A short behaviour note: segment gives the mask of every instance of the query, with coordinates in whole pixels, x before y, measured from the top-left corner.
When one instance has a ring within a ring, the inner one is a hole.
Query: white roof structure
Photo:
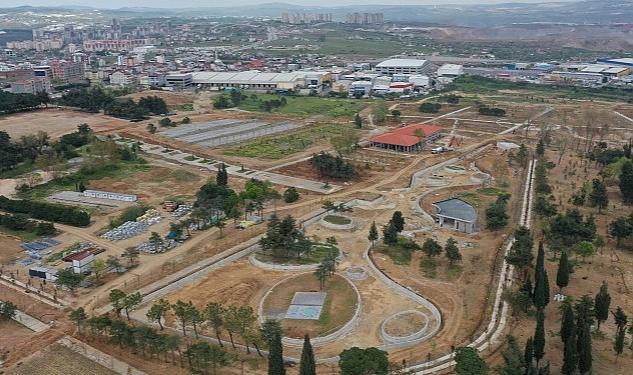
[[[462,65],[452,64],[444,64],[438,69],[437,74],[439,76],[456,76],[463,75],[464,73],[463,67]]]
[[[266,73],[255,71],[244,71],[242,72],[192,72],[192,80],[194,84],[221,84],[225,83],[230,84],[273,84],[278,83],[293,82],[313,77],[318,79],[330,72],[297,71],[288,73]]]
[[[390,67],[416,68],[421,68],[425,66],[428,62],[427,60],[419,59],[390,59],[382,62],[376,65],[377,68]]]
[[[610,63],[619,64],[629,65],[633,65],[633,58],[620,58],[618,59],[611,59],[607,60],[609,64]]]

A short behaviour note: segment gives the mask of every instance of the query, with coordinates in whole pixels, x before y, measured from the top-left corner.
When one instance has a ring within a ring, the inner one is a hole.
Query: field
[[[223,154],[229,156],[270,159],[277,160],[305,150],[310,147],[328,140],[327,138],[342,134],[346,131],[345,125],[335,124],[329,125],[316,125],[293,131],[283,135],[265,137],[238,145],[229,147],[223,150]]]
[[[0,264],[7,264],[13,261],[19,259],[23,255],[23,251],[21,247],[19,247],[20,241],[13,236],[6,235],[6,229],[0,228],[0,247]]]
[[[75,131],[78,125],[86,123],[96,132],[105,132],[124,128],[130,124],[126,121],[98,114],[92,114],[83,112],[68,110],[50,108],[47,109],[4,116],[0,116],[0,131],[7,131],[12,138],[19,138],[20,136],[32,134],[42,131],[46,132],[53,140],[65,134]]]
[[[301,338],[306,334],[316,337],[332,332],[339,328],[353,317],[356,306],[357,298],[353,289],[345,279],[336,275],[326,282],[325,288],[320,289],[319,280],[311,273],[293,277],[276,286],[264,302],[264,315],[279,316],[280,312],[287,310],[296,292],[323,292],[327,294],[321,317],[317,320],[300,320],[282,319],[282,326],[287,337]]]
[[[39,373],[45,373],[51,375],[72,375],[76,374],[107,375],[114,375],[116,373],[67,348],[60,344],[54,344],[29,358],[16,368],[7,372],[7,374],[14,375],[29,375]]]
[[[277,109],[273,110],[273,113],[305,117],[314,116],[341,117],[351,117],[362,110],[369,103],[360,100],[348,99],[313,97],[301,97],[283,96],[287,101],[287,104]],[[250,111],[263,111],[259,104],[259,100],[264,100],[278,99],[282,97],[277,95],[267,94],[255,95],[250,96],[239,105],[239,109]]]

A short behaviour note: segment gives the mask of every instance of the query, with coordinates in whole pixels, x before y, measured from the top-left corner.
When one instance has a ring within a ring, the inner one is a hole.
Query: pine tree
[[[305,334],[303,348],[301,357],[299,375],[316,375],[316,371],[315,367],[316,365],[313,350],[310,341],[309,335]]]
[[[368,240],[371,241],[372,245],[373,246],[375,242],[378,238],[378,234],[376,226],[375,221],[373,221],[369,231]]]
[[[268,375],[286,375],[284,364],[283,355],[283,350],[280,332],[275,332],[269,339],[269,345],[268,368]]]
[[[623,200],[625,204],[629,204],[633,203],[633,163],[630,161],[626,161],[622,166],[621,172],[619,176],[619,186],[622,196]]]
[[[533,288],[530,276],[529,275],[525,278],[524,282],[521,287],[521,291],[525,292],[527,296],[531,297],[530,298],[530,302],[533,302]]]
[[[545,150],[545,146],[543,140],[541,138],[537,144],[536,151],[537,156],[542,157],[544,154]]]
[[[534,345],[534,357],[536,360],[538,366],[539,361],[542,359],[545,353],[544,351],[545,347],[545,340],[544,317],[544,313],[541,309],[537,313],[537,324],[535,330],[533,345]]]
[[[575,335],[575,322],[574,313],[570,303],[565,303],[563,307],[563,313],[560,332],[560,337],[564,344],[568,341],[573,332]]]
[[[451,265],[455,262],[459,262],[462,258],[461,254],[457,245],[457,241],[451,237],[447,240],[444,250],[445,248],[445,255]]]
[[[569,283],[570,271],[570,265],[566,250],[565,252],[564,250],[559,260],[556,278],[556,283],[559,288],[560,292],[562,293],[563,288],[567,287]]]
[[[216,181],[217,185],[222,186],[227,186],[228,182],[228,174],[226,168],[226,166],[223,162],[220,167],[218,169],[216,177]]]
[[[566,375],[570,375],[574,373],[577,367],[578,361],[577,345],[576,330],[575,325],[572,325],[564,345],[564,353],[563,364],[561,370],[562,374]]]
[[[591,205],[598,208],[598,212],[600,213],[602,209],[607,208],[609,201],[606,186],[603,182],[598,179],[594,179],[592,183],[592,190],[589,197]]]
[[[594,302],[594,309],[597,322],[597,328],[599,331],[601,323],[608,319],[611,298],[608,292],[608,288],[607,284],[604,280],[599,291],[595,297]]]
[[[535,306],[540,310],[544,308],[549,302],[549,289],[547,273],[544,267],[544,250],[542,242],[540,242],[538,252],[536,264],[535,269],[535,280],[534,295],[533,297]]]
[[[392,216],[391,221],[396,229],[398,233],[402,232],[404,229],[405,220],[404,219],[401,211],[395,211]]]
[[[522,354],[517,344],[516,337],[509,335],[505,337],[508,347],[508,348],[502,352],[502,354],[504,361],[504,365],[496,367],[496,372],[500,375],[514,375],[523,374],[526,370],[526,365]]]
[[[396,228],[392,222],[390,221],[387,225],[383,227],[383,236],[385,244],[394,245],[397,243],[398,239],[398,233]]]

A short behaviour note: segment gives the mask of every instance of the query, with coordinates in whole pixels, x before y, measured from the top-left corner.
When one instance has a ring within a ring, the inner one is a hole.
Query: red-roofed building
[[[62,259],[67,262],[72,262],[73,272],[76,273],[83,273],[88,271],[92,268],[92,264],[95,259],[94,250],[90,248],[78,252],[67,255]]]
[[[442,136],[442,128],[434,125],[424,124],[412,124],[374,137],[371,141],[371,146],[402,152],[416,152],[422,149],[424,145],[437,139]]]

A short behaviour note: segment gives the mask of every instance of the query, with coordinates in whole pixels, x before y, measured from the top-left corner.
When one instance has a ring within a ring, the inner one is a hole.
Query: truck
[[[449,147],[441,146],[439,147],[438,147],[431,149],[431,153],[434,154],[438,154],[451,151],[454,151],[454,149]]]

